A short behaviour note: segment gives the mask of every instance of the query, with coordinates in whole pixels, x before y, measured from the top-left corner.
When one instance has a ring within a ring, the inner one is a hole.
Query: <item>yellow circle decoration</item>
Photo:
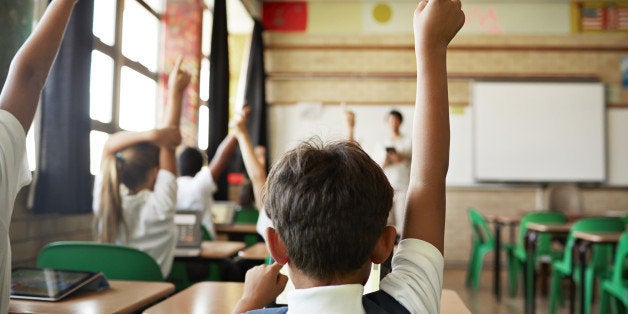
[[[374,6],[372,14],[374,19],[374,20],[378,22],[383,24],[388,22],[391,20],[392,14],[392,10],[390,6],[386,3],[379,3]]]

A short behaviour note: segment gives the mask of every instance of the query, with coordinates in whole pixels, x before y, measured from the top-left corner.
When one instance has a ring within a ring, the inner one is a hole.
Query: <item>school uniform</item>
[[[10,113],[4,110],[0,110],[0,273],[0,313],[5,313],[8,311],[11,276],[11,251],[9,235],[9,230],[15,199],[17,194],[21,188],[29,183],[31,179],[31,175],[28,166],[26,155],[25,139],[26,135],[22,126],[18,120]]]
[[[288,293],[288,307],[272,308],[250,311],[246,313],[395,313],[439,313],[443,278],[444,259],[442,254],[430,243],[416,239],[404,239],[399,243],[397,252],[392,260],[393,270],[380,283],[380,290],[363,296],[363,286],[358,284],[327,286],[304,289],[297,289]]]
[[[203,212],[202,219],[202,224],[207,230],[213,239],[216,239],[216,234],[212,217],[211,209],[214,202],[213,195],[218,189],[208,167],[203,167],[194,177],[186,176],[177,177],[178,190],[177,195],[177,210],[197,210]]]
[[[124,223],[118,227],[116,244],[133,247],[145,252],[155,259],[165,279],[169,275],[173,261],[176,242],[176,227],[174,223],[174,218],[177,190],[176,178],[171,172],[161,169],[158,173],[156,181],[152,191],[145,189],[133,195],[129,194],[128,188],[121,183],[120,188],[120,193],[122,201],[122,210]],[[96,214],[99,208],[102,177],[98,175],[95,180],[93,209]]]
[[[390,139],[385,143],[385,147],[391,147],[395,148],[396,152],[405,158],[400,162],[388,165],[382,168],[394,191],[393,208],[389,222],[395,225],[398,234],[402,234],[404,220],[403,216],[405,211],[405,200],[410,178],[410,159],[412,146],[412,139],[401,134],[398,139]]]

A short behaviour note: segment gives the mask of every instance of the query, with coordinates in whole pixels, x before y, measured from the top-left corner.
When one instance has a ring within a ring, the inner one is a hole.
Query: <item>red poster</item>
[[[262,22],[265,29],[273,31],[287,31],[302,32],[306,30],[307,26],[307,2],[296,2],[264,2],[262,10]]]

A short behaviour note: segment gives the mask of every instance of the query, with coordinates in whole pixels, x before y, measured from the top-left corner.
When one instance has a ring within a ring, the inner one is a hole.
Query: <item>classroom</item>
[[[26,137],[26,151],[32,181],[17,193],[8,228],[12,269],[40,267],[42,248],[55,241],[95,241],[104,226],[94,218],[102,198],[93,196],[112,134],[123,130],[144,134],[164,126],[162,120],[175,121],[181,138],[176,154],[185,146],[203,152],[213,186],[213,227],[204,227],[206,217],[194,216],[195,233],[205,232],[200,250],[187,256],[176,255],[159,280],[163,285],[146,288],[152,299],[122,311],[151,313],[182,312],[231,313],[242,294],[245,270],[267,262],[270,255],[263,236],[255,228],[261,202],[256,184],[258,178],[247,163],[246,142],[258,155],[253,163],[267,171],[297,144],[314,136],[326,141],[354,140],[378,165],[388,161],[391,110],[401,114],[400,134],[410,137],[416,129],[417,75],[417,54],[413,34],[413,14],[419,0],[77,0],[60,48],[43,90],[35,118]],[[628,225],[628,3],[622,0],[461,0],[465,23],[447,46],[446,69],[450,138],[445,197],[442,313],[627,313],[626,264],[615,267]],[[0,87],[6,84],[12,59],[36,27],[50,2],[70,2],[75,0],[7,0],[0,4]],[[623,302],[605,302],[604,285],[611,282],[616,267],[623,268]],[[11,300],[9,313],[23,311],[46,312],[51,302]],[[113,312],[120,296],[106,295],[95,312]],[[597,264],[591,283],[583,284],[585,265],[595,259]],[[113,288],[139,290],[126,285],[129,281],[108,278]],[[531,218],[549,212],[556,221]],[[114,151],[110,157],[119,161],[128,157]],[[173,98],[181,109],[172,116]],[[598,229],[573,229],[589,223]],[[184,292],[189,304],[177,303]],[[619,230],[609,227],[622,220]],[[159,152],[165,148],[155,139]],[[576,238],[576,231],[589,234]]]

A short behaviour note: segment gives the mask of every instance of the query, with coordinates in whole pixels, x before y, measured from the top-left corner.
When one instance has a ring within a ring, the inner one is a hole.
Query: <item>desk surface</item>
[[[239,223],[241,224],[223,225],[216,225],[215,228],[217,233],[234,233],[253,234],[257,234],[256,225],[257,224],[251,224]]]
[[[591,232],[575,231],[573,235],[575,238],[591,242],[598,243],[614,243],[618,242],[623,232]]]
[[[540,232],[559,233],[567,233],[571,230],[572,223],[542,223],[528,222],[526,226],[528,230]]]
[[[239,251],[246,247],[246,245],[244,242],[236,241],[202,241],[201,247],[200,258],[209,259],[223,259],[228,258],[235,255]]]
[[[174,292],[175,288],[173,284],[165,282],[149,282],[109,280],[111,288],[103,291],[95,292],[78,292],[65,298],[60,301],[54,302],[11,299],[9,305],[9,313],[132,313],[152,304],[168,296]]]
[[[265,260],[269,256],[269,252],[266,246],[266,243],[262,242],[258,242],[253,245],[238,252],[238,256],[243,259],[252,260]]]
[[[235,282],[202,282],[196,284],[148,309],[143,313],[148,314],[173,313],[211,313],[216,314],[229,313],[233,310],[243,291],[244,284]],[[446,314],[450,314],[471,313],[455,291],[449,290],[443,290],[441,300],[441,313]]]

